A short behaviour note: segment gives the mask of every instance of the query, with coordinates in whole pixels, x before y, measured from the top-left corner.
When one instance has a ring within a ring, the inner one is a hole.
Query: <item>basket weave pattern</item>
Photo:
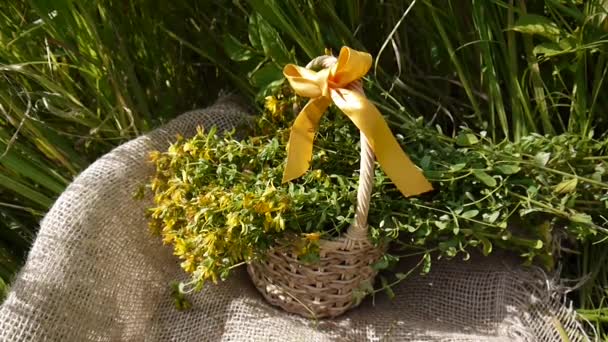
[[[360,248],[348,250],[321,247],[320,260],[313,264],[304,264],[287,248],[276,248],[267,254],[266,259],[250,263],[247,269],[255,285],[269,303],[280,307],[286,311],[311,318],[335,317],[359,304],[352,294],[365,282],[372,282],[377,272],[370,267],[382,255],[381,250],[371,245],[365,245]]]
[[[360,174],[354,222],[343,236],[335,240],[323,240],[319,241],[320,253],[320,260],[312,265],[299,261],[289,243],[277,246],[268,252],[265,259],[251,262],[248,266],[248,271],[256,287],[269,302],[282,308],[286,311],[311,318],[335,317],[360,303],[354,293],[365,284],[373,284],[376,272],[371,266],[383,255],[383,247],[374,246],[369,240],[367,220],[373,183],[375,157],[366,137],[361,132],[361,159]],[[311,69],[329,68],[338,61],[332,56],[321,56],[314,59],[306,66]],[[363,93],[362,84],[358,81],[353,83],[348,87]]]

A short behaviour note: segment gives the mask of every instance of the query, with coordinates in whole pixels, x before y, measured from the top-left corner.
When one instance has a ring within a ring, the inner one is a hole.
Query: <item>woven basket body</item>
[[[289,312],[312,318],[334,317],[359,304],[361,296],[357,296],[355,292],[362,289],[363,285],[372,286],[376,273],[371,266],[383,255],[384,247],[376,247],[369,241],[367,221],[374,177],[375,156],[366,136],[360,133],[361,149],[360,172],[354,221],[343,236],[335,240],[323,240],[319,241],[320,253],[320,260],[312,265],[299,261],[289,244],[276,246],[268,252],[265,259],[251,262],[248,266],[248,271],[256,287],[269,302],[280,307]],[[332,56],[321,56],[314,59],[306,66],[310,69],[330,68],[338,60]],[[360,81],[349,84],[351,89],[364,93]]]
[[[368,243],[359,244],[349,249],[343,248],[336,248],[335,244],[343,244],[344,241],[320,241],[320,260],[312,264],[302,263],[297,257],[290,246],[280,246],[272,249],[264,260],[252,262],[248,266],[248,271],[255,285],[269,303],[280,307],[286,311],[311,318],[335,317],[358,305],[360,297],[354,295],[354,291],[360,290],[365,283],[372,284],[376,273],[371,266],[382,256],[382,250]]]

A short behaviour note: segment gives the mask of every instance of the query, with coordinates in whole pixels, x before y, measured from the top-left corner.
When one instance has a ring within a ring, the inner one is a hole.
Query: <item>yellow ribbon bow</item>
[[[361,92],[347,88],[350,84],[362,78],[371,67],[372,59],[370,54],[343,47],[340,52],[337,62],[331,67],[317,72],[292,64],[285,66],[283,73],[296,93],[301,96],[311,98],[296,118],[291,130],[287,154],[287,162],[283,177],[283,183],[299,177],[308,170],[312,154],[315,131],[320,119],[332,101],[343,113],[347,115],[366,137],[381,167],[404,196],[412,196],[432,190],[432,186],[420,171],[403,151],[378,110]]]

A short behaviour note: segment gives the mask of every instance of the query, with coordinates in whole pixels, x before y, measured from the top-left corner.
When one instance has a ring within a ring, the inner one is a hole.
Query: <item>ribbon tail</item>
[[[327,97],[319,97],[310,100],[298,115],[291,129],[290,136],[287,148],[287,160],[283,176],[283,183],[297,178],[304,174],[308,170],[312,156],[314,136],[320,119],[326,110],[330,103],[331,99]]]
[[[432,186],[422,173],[404,152],[392,133],[386,122],[376,107],[363,94],[352,90],[342,88],[336,90],[332,90],[331,95],[333,101],[351,120],[367,138],[381,167],[402,194],[407,197],[427,192],[433,190]]]

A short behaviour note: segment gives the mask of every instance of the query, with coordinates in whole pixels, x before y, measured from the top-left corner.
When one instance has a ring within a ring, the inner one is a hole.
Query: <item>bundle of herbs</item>
[[[519,253],[527,263],[536,262],[551,270],[563,246],[584,241],[599,241],[608,238],[608,229],[602,227],[607,221],[608,185],[604,182],[608,165],[608,141],[567,134],[550,137],[531,135],[514,142],[492,143],[487,139],[464,128],[454,139],[426,126],[421,119],[414,124],[400,129],[396,136],[403,148],[434,185],[436,191],[414,198],[404,198],[378,167],[376,172],[369,219],[371,239],[376,243],[389,243],[392,247],[374,267],[381,269],[389,267],[403,255],[420,255],[421,272],[429,272],[432,256],[468,258],[470,251],[477,249],[487,256],[496,248]],[[281,183],[293,109],[303,103],[284,88],[266,99],[264,113],[250,126],[244,127],[246,138],[237,140],[235,131],[218,134],[215,129],[201,130],[189,140],[181,137],[164,152],[154,152],[151,157],[157,171],[151,182],[155,205],[150,211],[152,231],[161,235],[165,244],[172,244],[184,270],[192,274],[191,286],[197,290],[207,281],[225,279],[233,268],[260,257],[280,239],[290,239],[295,250],[304,261],[314,262],[318,255],[318,240],[341,235],[353,220],[356,191],[358,183],[359,133],[354,125],[334,107],[326,114],[319,127],[309,172],[303,178],[285,184]]]

